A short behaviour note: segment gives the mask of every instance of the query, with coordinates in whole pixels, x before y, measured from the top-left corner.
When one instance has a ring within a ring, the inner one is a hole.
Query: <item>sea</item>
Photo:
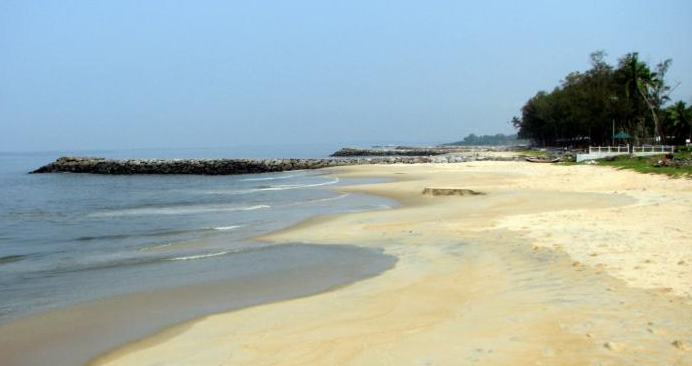
[[[348,246],[325,246],[318,243],[288,243],[279,245],[253,240],[256,236],[293,225],[316,215],[391,209],[397,203],[385,198],[340,192],[339,186],[378,182],[374,179],[340,179],[323,170],[305,170],[263,174],[226,176],[158,175],[115,176],[65,173],[51,174],[26,174],[32,170],[66,155],[114,158],[326,158],[336,147],[325,146],[276,146],[203,149],[160,149],[0,153],[0,324],[83,303],[167,289],[192,288],[233,280],[257,278],[274,271],[296,271],[318,265],[324,270],[345,271],[333,285],[346,278],[350,281],[376,273],[394,264],[392,259],[374,250]],[[168,321],[203,315],[198,312],[184,312],[183,317],[171,317]],[[224,303],[206,308],[208,312],[224,310]]]

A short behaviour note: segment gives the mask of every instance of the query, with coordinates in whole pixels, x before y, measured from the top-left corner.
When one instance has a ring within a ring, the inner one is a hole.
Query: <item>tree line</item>
[[[692,107],[681,101],[670,104],[670,95],[677,85],[670,85],[664,78],[672,63],[670,59],[661,62],[652,67],[639,59],[638,52],[629,53],[620,58],[616,67],[605,63],[605,51],[598,51],[590,54],[591,68],[584,72],[571,72],[552,92],[540,91],[525,103],[521,110],[521,118],[515,116],[511,122],[517,130],[519,139],[530,139],[533,144],[541,146],[567,146],[608,145],[613,143],[613,134],[623,131],[632,137],[634,144],[684,144],[686,139],[692,138]]]
[[[479,136],[472,133],[460,141],[444,144],[442,145],[461,146],[475,146],[498,145],[517,145],[526,144],[528,141],[518,139],[516,134],[504,135],[506,134],[484,135]]]

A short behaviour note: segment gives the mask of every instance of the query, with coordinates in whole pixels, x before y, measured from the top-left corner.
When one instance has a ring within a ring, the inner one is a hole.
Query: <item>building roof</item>
[[[613,136],[613,138],[618,139],[631,139],[632,137],[632,136],[623,131],[621,131],[619,132]]]

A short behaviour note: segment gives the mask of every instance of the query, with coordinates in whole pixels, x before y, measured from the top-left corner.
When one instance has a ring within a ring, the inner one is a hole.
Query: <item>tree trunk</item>
[[[662,128],[659,122],[657,114],[654,107],[647,97],[643,90],[642,90],[641,86],[637,85],[638,89],[644,100],[651,112],[654,123],[655,134],[659,136],[661,145],[665,143],[665,137],[663,133]],[[654,144],[656,142],[654,136]]]

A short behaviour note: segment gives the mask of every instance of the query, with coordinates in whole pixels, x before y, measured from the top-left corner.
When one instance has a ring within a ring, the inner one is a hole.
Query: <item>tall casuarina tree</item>
[[[604,62],[605,54],[602,50],[591,54],[591,68],[585,72],[570,72],[560,84],[550,92],[542,91],[527,101],[521,110],[521,117],[512,118],[512,123],[518,130],[519,137],[529,139],[538,144],[577,145],[610,143],[616,127],[635,136],[637,142],[646,141],[653,136],[678,142],[685,135],[680,127],[680,122],[674,125],[670,108],[664,108],[674,87],[666,83],[665,76],[671,64],[671,60],[667,60],[652,67],[641,61],[637,53],[630,53],[620,58],[616,69]]]

